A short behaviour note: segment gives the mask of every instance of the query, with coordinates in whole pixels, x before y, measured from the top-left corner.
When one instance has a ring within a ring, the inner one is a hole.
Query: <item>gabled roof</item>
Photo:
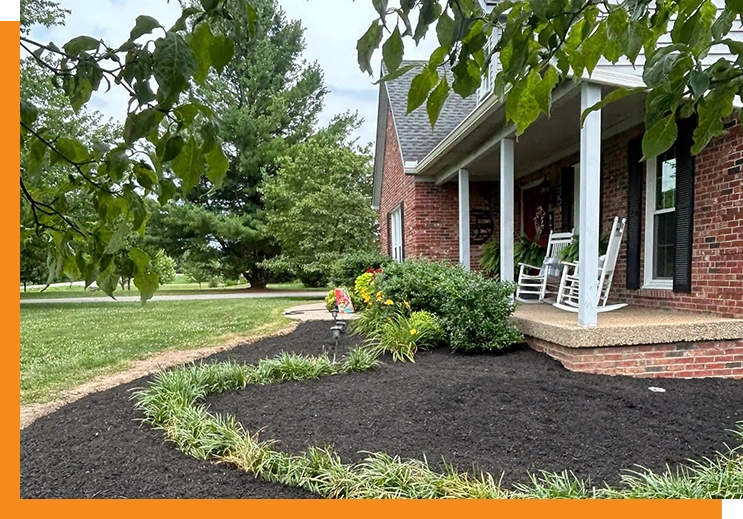
[[[438,120],[432,129],[426,111],[425,103],[409,114],[406,114],[408,93],[413,79],[419,72],[420,68],[414,68],[396,79],[385,83],[388,98],[404,163],[411,162],[418,162],[432,150],[463,120],[474,110],[476,103],[476,95],[464,99],[452,91],[443,106]],[[446,74],[449,85],[453,83],[453,75],[447,63],[441,67],[438,72]],[[402,66],[413,64],[427,65],[427,61],[403,61]],[[386,75],[387,71],[383,64],[382,69],[382,75]]]

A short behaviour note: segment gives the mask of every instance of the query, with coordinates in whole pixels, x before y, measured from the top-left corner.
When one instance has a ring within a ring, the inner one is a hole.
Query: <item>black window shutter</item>
[[[676,237],[673,288],[673,292],[691,293],[691,284],[694,196],[695,157],[690,153],[693,142],[693,132],[696,125],[695,117],[678,121],[678,135],[676,145]]]
[[[562,215],[562,232],[570,231],[574,228],[575,224],[573,221],[574,207],[573,208],[574,200],[574,177],[575,173],[573,167],[566,167],[561,169],[561,195],[562,205],[561,209]]]
[[[628,219],[626,232],[627,236],[627,253],[626,288],[632,290],[638,290],[640,286],[640,269],[642,210],[644,165],[641,161],[642,157],[642,139],[638,138],[630,141],[628,145]]]
[[[404,205],[403,201],[400,206],[400,221],[401,243],[401,259],[405,259],[405,224]]]

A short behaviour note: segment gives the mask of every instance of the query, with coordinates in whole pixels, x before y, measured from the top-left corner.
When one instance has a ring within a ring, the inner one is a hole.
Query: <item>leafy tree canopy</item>
[[[376,246],[377,213],[371,209],[372,176],[371,159],[368,148],[360,148],[350,140],[350,134],[362,123],[356,115],[345,114],[334,119],[328,126],[292,149],[290,154],[282,159],[282,166],[275,174],[267,176],[262,189],[266,205],[266,221],[268,230],[281,246],[281,255],[273,261],[274,265],[289,269],[300,278],[322,283],[323,274],[327,274],[329,266],[339,255],[348,252],[370,250]]]
[[[220,74],[234,54],[234,44],[226,28],[239,20],[247,38],[251,37],[257,12],[244,0],[204,0],[183,9],[181,16],[172,27],[164,27],[154,17],[138,16],[126,41],[113,43],[81,34],[62,45],[35,41],[28,35],[31,23],[58,24],[66,12],[51,0],[22,0],[20,47],[46,74],[53,86],[66,97],[75,113],[81,111],[95,91],[124,87],[131,99],[121,135],[112,143],[65,135],[59,127],[48,125],[49,107],[22,92],[20,129],[22,148],[28,151],[21,168],[21,242],[34,233],[46,235],[55,252],[50,275],[63,273],[70,277],[82,277],[88,285],[94,281],[111,296],[118,282],[113,260],[131,232],[143,233],[150,211],[146,201],[153,198],[164,204],[178,192],[186,194],[206,176],[214,186],[220,186],[229,167],[219,134],[219,120],[214,110],[194,96],[193,85],[203,85],[210,70]],[[146,301],[160,283],[148,255],[138,248],[129,252],[136,267],[134,281]],[[96,217],[90,220],[79,218],[67,205],[70,195],[91,200]],[[61,163],[69,169],[65,181],[51,185],[45,180],[47,169]]]
[[[733,26],[743,23],[743,0],[720,0],[721,10],[710,0],[503,0],[489,13],[484,13],[479,0],[403,0],[393,7],[385,0],[371,0],[379,15],[357,44],[359,66],[372,74],[371,59],[373,51],[381,46],[384,62],[389,72],[382,80],[391,80],[413,68],[419,68],[408,95],[408,111],[414,110],[425,102],[431,124],[435,123],[445,100],[452,91],[465,98],[476,91],[491,59],[498,59],[500,67],[495,82],[495,94],[506,102],[506,116],[520,134],[542,114],[549,114],[552,90],[564,79],[592,73],[602,57],[614,64],[623,59],[642,67],[640,56],[644,53],[643,88],[616,90],[601,102],[606,103],[636,92],[646,92],[646,131],[643,141],[645,157],[658,155],[674,144],[677,133],[676,119],[698,114],[698,124],[694,134],[694,155],[723,131],[723,121],[732,114],[734,97],[743,94],[743,42],[728,37]],[[417,44],[426,34],[437,39],[439,46],[424,66],[400,66],[406,45]],[[711,64],[705,61],[713,47],[731,53],[732,59],[721,58]],[[445,61],[451,65],[454,79],[450,86],[439,68]],[[495,29],[500,36],[489,52],[486,42]],[[664,35],[670,35],[670,43],[660,43]]]

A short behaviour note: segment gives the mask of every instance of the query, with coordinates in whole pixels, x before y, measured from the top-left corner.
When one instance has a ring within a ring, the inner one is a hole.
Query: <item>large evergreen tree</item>
[[[265,220],[259,188],[264,175],[272,176],[279,166],[278,160],[293,146],[307,138],[313,130],[326,92],[321,71],[316,63],[307,64],[301,55],[304,49],[303,29],[299,21],[288,21],[275,0],[257,0],[253,2],[257,15],[255,21],[239,20],[226,28],[235,44],[234,57],[220,76],[212,75],[196,94],[221,117],[220,135],[225,144],[224,149],[230,165],[221,187],[215,186],[206,178],[183,200],[165,207],[163,211],[175,213],[177,217],[162,215],[157,218],[157,229],[152,229],[155,238],[159,237],[170,254],[178,254],[188,250],[197,251],[201,258],[206,250],[211,250],[213,259],[218,259],[225,277],[244,276],[253,288],[264,288],[269,279],[269,273],[260,263],[279,253],[278,243],[265,231]],[[248,39],[244,24],[254,23],[254,35]]]

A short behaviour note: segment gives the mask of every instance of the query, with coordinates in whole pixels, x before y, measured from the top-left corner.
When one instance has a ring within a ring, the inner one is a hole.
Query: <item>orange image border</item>
[[[3,404],[6,417],[16,416],[16,420],[8,419],[2,434],[6,446],[1,488],[4,501],[13,517],[46,515],[50,517],[148,517],[158,515],[162,517],[284,517],[361,518],[416,517],[453,519],[460,517],[504,517],[592,519],[616,518],[627,519],[700,519],[721,517],[721,501],[408,501],[254,500],[20,500],[20,437],[19,428],[20,368],[15,366],[20,356],[20,309],[19,296],[12,288],[14,294],[6,293],[2,305],[4,360],[2,364]],[[20,79],[14,71],[19,67],[20,50],[15,51],[15,36],[19,31],[19,22],[0,22],[0,58],[3,72],[0,87],[0,99],[3,114],[19,113]],[[1,256],[3,271],[8,275],[19,270],[19,236],[20,200],[6,193],[4,203],[0,207],[10,241],[9,251]],[[19,161],[20,150],[19,137],[6,118],[1,130],[0,143],[7,168],[5,172],[9,179]],[[10,293],[10,285],[6,283],[4,290]]]

